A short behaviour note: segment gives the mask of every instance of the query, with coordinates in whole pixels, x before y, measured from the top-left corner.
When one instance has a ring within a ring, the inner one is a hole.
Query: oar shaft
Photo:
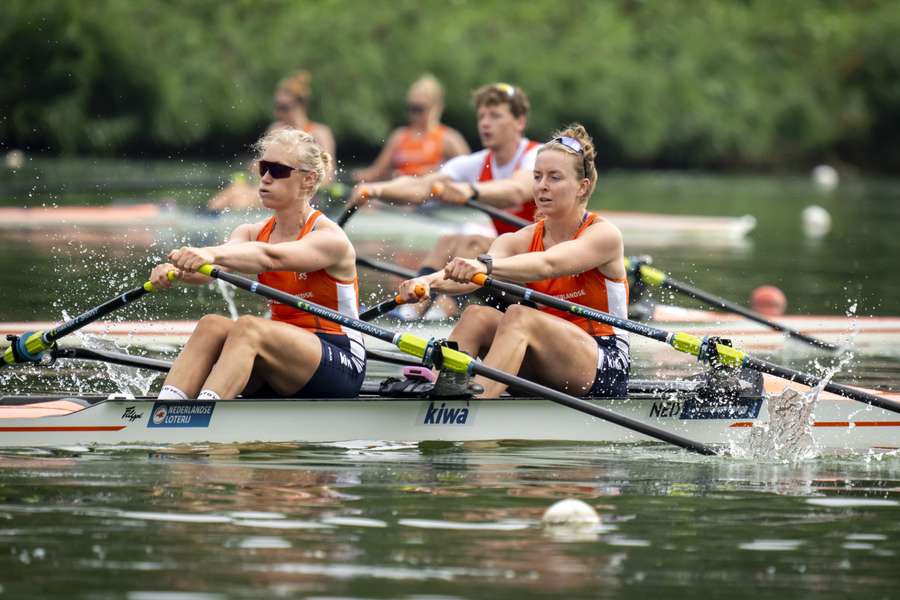
[[[342,211],[335,221],[339,227],[343,228],[348,221],[359,209],[359,205],[354,203],[355,204],[348,204]]]
[[[815,338],[780,323],[770,320],[759,314],[711,293],[706,292],[688,284],[674,279],[661,271],[647,265],[639,265],[638,274],[644,282],[672,290],[705,303],[710,306],[738,314],[748,319],[784,333],[789,336],[820,348],[833,351],[839,349],[836,345]]]
[[[148,283],[129,290],[116,297],[69,320],[47,331],[43,335],[44,342],[49,344],[69,334],[74,332],[108,314],[136,300],[152,290],[152,286],[147,290]]]
[[[510,225],[520,229],[532,223],[513,214],[504,210],[473,199],[466,200],[465,205],[469,207],[483,212],[491,217],[504,222]]]
[[[387,262],[362,256],[358,256],[356,260],[357,265],[363,267],[397,276],[406,279],[412,279],[418,275],[415,271]]]
[[[474,373],[539,396],[545,397],[553,401],[584,413],[613,423],[637,432],[703,455],[713,455],[717,454],[713,449],[704,444],[690,440],[676,434],[630,418],[596,405],[590,402],[542,385],[520,378],[490,367],[480,362],[474,361],[472,369]]]
[[[373,306],[360,314],[359,318],[364,321],[368,321],[388,313],[400,305],[407,304],[407,300],[398,295],[393,298],[381,302]],[[415,289],[416,295],[421,299],[425,294],[425,288],[418,284]]]
[[[696,356],[705,355],[703,346],[705,342],[696,336],[681,332],[672,333],[643,324],[616,317],[607,313],[541,293],[519,285],[501,281],[482,275],[476,275],[473,279],[473,283],[502,290],[559,310],[582,316],[627,331],[666,343],[679,351]],[[712,351],[722,364],[736,368],[746,367],[810,386],[814,386],[822,383],[822,378],[784,367],[755,358],[736,348],[717,343]],[[829,383],[823,388],[838,395],[900,413],[900,402],[858,390],[836,383]]]
[[[783,367],[755,357],[746,356],[744,360],[745,366],[756,370],[811,387],[815,387],[822,382],[822,378]],[[835,382],[828,382],[823,389],[832,393],[890,411],[900,413],[900,402],[876,395]]]

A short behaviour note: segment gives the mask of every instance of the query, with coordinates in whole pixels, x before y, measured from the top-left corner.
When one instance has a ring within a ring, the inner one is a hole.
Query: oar
[[[490,367],[462,352],[439,345],[442,356],[442,366],[456,372],[480,375],[506,385],[514,387],[643,434],[701,454],[710,455],[716,454],[713,449],[705,445],[595,405],[587,401]],[[197,270],[201,273],[225,281],[245,290],[293,307],[361,332],[394,345],[407,354],[422,358],[432,353],[436,347],[429,341],[409,333],[397,333],[345,315],[238,275],[222,271],[208,263]]]
[[[688,284],[674,279],[662,271],[638,260],[633,263],[626,257],[625,262],[626,269],[634,270],[636,276],[649,285],[673,290],[717,308],[741,315],[748,319],[782,332],[789,336],[819,348],[835,351],[839,348],[833,344],[810,336],[785,325],[772,321],[757,313],[740,306],[725,299],[706,292]]]
[[[114,364],[163,372],[167,372],[171,369],[172,363],[168,361],[113,352],[77,347],[71,348],[56,348],[50,351],[51,356],[55,359],[64,358],[62,359],[92,360]]]
[[[478,274],[471,280],[476,284],[513,294],[549,307],[574,314],[665,343],[679,351],[699,357],[716,356],[720,363],[737,368],[748,368],[812,387],[818,386],[823,382],[823,378],[791,369],[753,357],[738,349],[718,343],[713,347],[704,339],[682,332],[671,332],[617,317],[595,309],[571,302],[518,285]],[[900,402],[836,383],[830,382],[823,386],[828,391],[861,402],[891,411],[900,413]]]
[[[382,315],[388,313],[396,307],[408,303],[405,299],[398,295],[397,296],[381,302],[362,312],[358,317],[364,321],[369,321]],[[425,295],[425,288],[418,284],[415,289],[416,296],[420,299]]]
[[[532,223],[504,210],[471,198],[464,203],[464,205],[482,212],[493,218],[504,222],[512,226],[520,229]],[[435,182],[431,188],[431,195],[437,197],[442,193],[445,185],[441,182]]]
[[[390,263],[367,257],[358,256],[356,260],[357,265],[363,267],[393,275],[406,279],[412,279],[418,275],[415,271]]]
[[[12,345],[5,350],[1,365],[39,361],[42,353],[54,347],[55,342],[63,337],[136,300],[144,295],[155,291],[153,285],[148,281],[142,285],[129,290],[49,330],[34,332],[27,332],[15,337]],[[176,272],[172,271],[168,274],[169,280],[174,280]]]

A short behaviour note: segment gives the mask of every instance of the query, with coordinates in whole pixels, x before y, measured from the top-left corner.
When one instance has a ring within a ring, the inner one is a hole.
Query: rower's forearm
[[[409,177],[402,177],[391,181],[374,184],[369,186],[372,196],[388,202],[399,204],[422,204],[427,200],[430,194],[430,188],[427,182],[417,178]]]
[[[208,248],[213,255],[215,264],[245,273],[259,273],[275,269],[275,257],[271,251],[271,245],[256,241],[237,244],[226,244]]]
[[[444,271],[442,270],[426,276],[426,278],[432,291],[444,294],[455,295],[461,295],[470,293],[479,287],[473,284],[455,282],[444,277]]]
[[[511,180],[499,180],[476,185],[479,192],[478,200],[495,207],[504,209],[517,208],[526,202],[532,199],[532,192],[530,188],[526,190],[518,182]]]
[[[520,283],[549,279],[567,274],[556,272],[557,268],[547,256],[547,252],[531,252],[508,257],[493,259],[491,276],[504,280]]]

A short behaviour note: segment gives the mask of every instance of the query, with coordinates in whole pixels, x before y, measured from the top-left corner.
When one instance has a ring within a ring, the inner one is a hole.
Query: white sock
[[[187,400],[187,395],[183,391],[172,385],[164,385],[160,391],[157,398],[163,400]]]
[[[203,389],[199,394],[197,398],[199,400],[221,400],[220,396],[214,391],[210,389]]]

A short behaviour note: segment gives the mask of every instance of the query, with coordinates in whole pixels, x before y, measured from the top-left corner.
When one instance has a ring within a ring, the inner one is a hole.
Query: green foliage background
[[[496,80],[514,82],[530,93],[533,109],[528,132],[539,137],[570,121],[583,121],[599,141],[604,164],[709,167],[798,165],[817,160],[840,160],[895,171],[900,159],[900,2],[884,0],[607,1],[571,0],[499,1],[373,0],[278,1],[274,0],[5,0],[0,27],[0,144],[61,153],[121,154],[126,153],[234,155],[252,141],[268,122],[273,85],[288,71],[305,67],[314,73],[313,117],[333,127],[342,159],[366,158],[401,119],[406,86],[425,70],[436,74],[448,89],[445,119],[476,141],[469,94],[477,85]]]

